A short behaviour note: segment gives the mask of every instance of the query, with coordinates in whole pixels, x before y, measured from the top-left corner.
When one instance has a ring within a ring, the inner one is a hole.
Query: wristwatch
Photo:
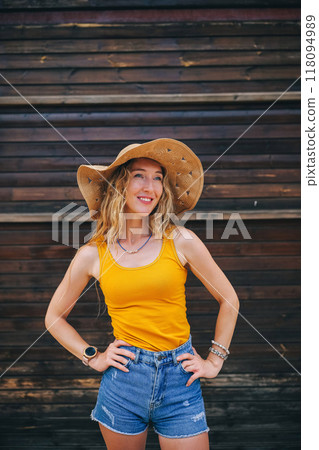
[[[94,346],[89,346],[84,349],[82,359],[83,364],[87,366],[89,365],[89,361],[96,356],[98,351],[96,347]]]

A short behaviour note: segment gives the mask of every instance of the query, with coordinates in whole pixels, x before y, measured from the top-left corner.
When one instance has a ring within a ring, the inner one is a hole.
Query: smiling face
[[[124,208],[124,212],[131,213],[139,213],[143,216],[149,215],[159,202],[163,191],[163,172],[159,163],[151,159],[145,158],[136,158],[134,161],[130,169],[130,174],[127,188],[126,203]]]

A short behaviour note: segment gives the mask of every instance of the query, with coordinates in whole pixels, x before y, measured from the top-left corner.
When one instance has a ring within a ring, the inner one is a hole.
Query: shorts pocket
[[[180,371],[184,374],[190,375],[194,373],[192,371],[188,371],[182,366],[182,362],[187,361],[189,360],[186,359],[181,361],[180,360],[179,365]],[[194,352],[192,348],[186,353],[189,353],[193,355],[194,355]]]
[[[188,371],[185,369],[184,368],[182,365],[182,362],[179,363],[179,368],[182,373],[185,374],[189,375],[193,373],[193,372]]]
[[[111,365],[102,373],[103,375],[106,374],[115,369],[116,370],[122,370],[120,369],[119,368],[112,365]],[[120,362],[118,363],[120,364],[126,368],[130,368],[129,367],[133,361],[131,358],[128,358],[128,359],[125,364],[124,364]]]

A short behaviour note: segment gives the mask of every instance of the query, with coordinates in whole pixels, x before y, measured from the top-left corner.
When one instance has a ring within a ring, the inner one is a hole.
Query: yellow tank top
[[[144,266],[131,268],[120,266],[115,260],[108,249],[107,244],[102,238],[96,242],[98,249],[100,261],[100,284],[111,319],[115,339],[121,339],[132,345],[151,351],[161,351],[174,349],[187,341],[190,333],[190,326],[187,319],[186,312],[185,284],[187,277],[187,270],[181,263],[177,255],[173,239],[163,237],[162,246],[159,256],[151,263]]]

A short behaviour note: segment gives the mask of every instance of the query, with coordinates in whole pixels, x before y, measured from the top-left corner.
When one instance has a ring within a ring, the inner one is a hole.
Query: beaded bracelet
[[[231,354],[230,353],[228,349],[226,347],[219,343],[213,340],[211,340],[212,344],[214,344],[218,346],[224,350],[225,350],[227,355]]]
[[[217,355],[223,359],[224,359],[224,362],[228,357],[228,355],[223,355],[222,353],[215,349],[211,347],[210,346],[209,351],[212,352]]]

